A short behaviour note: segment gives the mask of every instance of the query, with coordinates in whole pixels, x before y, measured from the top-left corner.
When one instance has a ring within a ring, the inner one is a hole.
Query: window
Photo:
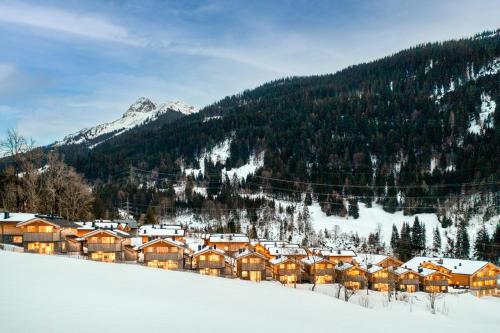
[[[248,258],[243,258],[242,261],[242,263],[248,263]]]
[[[295,264],[293,263],[289,265],[289,269],[295,269]]]
[[[40,226],[39,228],[39,232],[45,233],[49,233],[53,232],[53,226]]]
[[[32,226],[28,226],[27,229],[27,231],[31,233],[32,232],[36,232],[36,227],[31,225]]]
[[[246,278],[247,276],[248,278],[248,271],[242,271],[242,277]]]
[[[204,255],[200,255],[200,260],[206,260],[206,256]]]
[[[168,247],[159,247],[155,248],[158,250],[155,252],[160,253],[168,253],[169,251]]]
[[[213,254],[209,256],[209,260],[213,262],[218,262],[219,260],[219,256],[214,254]]]
[[[283,264],[281,264],[279,265],[280,269],[284,269],[285,267],[285,265]]]
[[[109,244],[115,243],[115,238],[113,237],[102,237],[101,239],[102,243]]]
[[[22,243],[23,241],[23,240],[22,236],[15,236],[12,238],[12,242],[15,243]]]
[[[260,258],[250,258],[250,263],[255,264],[261,263],[260,262]]]

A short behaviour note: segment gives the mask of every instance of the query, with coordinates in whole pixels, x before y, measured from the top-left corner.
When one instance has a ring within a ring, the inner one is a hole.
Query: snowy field
[[[191,273],[167,271],[126,264],[109,264],[59,257],[17,253],[0,251],[0,283],[3,287],[0,302],[1,332],[162,332],[166,331],[195,332],[339,332],[345,331],[372,332],[441,332],[445,331],[462,332],[497,331],[500,326],[500,298],[477,299],[469,295],[447,295],[445,299],[447,310],[433,315],[426,308],[423,294],[417,294],[422,300],[416,300],[411,313],[408,304],[402,302],[392,302],[388,305],[383,305],[383,295],[375,293],[368,309],[357,304],[356,296],[352,298],[352,303],[346,303],[331,296],[332,286],[320,286],[316,292],[310,292],[305,284],[301,289],[283,287],[274,282],[257,283],[202,276]]]

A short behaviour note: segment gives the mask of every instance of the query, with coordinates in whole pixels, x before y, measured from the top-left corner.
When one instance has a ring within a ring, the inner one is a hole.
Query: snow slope
[[[460,309],[455,316],[453,306],[448,316],[421,311],[410,312],[402,311],[395,313],[378,309],[369,309],[341,301],[323,294],[283,287],[273,282],[256,283],[203,276],[192,273],[167,271],[126,264],[109,264],[61,257],[14,253],[0,251],[0,284],[11,288],[3,288],[0,300],[0,321],[4,332],[149,332],[171,331],[186,332],[310,332],[345,331],[396,332],[449,331],[457,332],[494,331],[500,326],[500,320],[497,315],[500,303],[488,300],[465,297],[461,298]]]
[[[95,140],[98,141],[91,146],[95,146],[109,138],[108,135],[115,136],[123,133],[133,128],[147,123],[153,121],[165,113],[175,111],[187,115],[198,112],[198,109],[192,106],[189,106],[179,101],[171,101],[158,104],[145,97],[141,97],[133,104],[128,109],[121,118],[108,123],[101,124],[91,128],[85,128],[78,132],[66,136],[63,140],[59,141],[54,144],[56,146],[86,143]],[[107,137],[101,140],[98,140],[102,135]]]

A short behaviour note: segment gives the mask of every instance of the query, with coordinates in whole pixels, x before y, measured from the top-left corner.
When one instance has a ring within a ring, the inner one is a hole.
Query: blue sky
[[[177,100],[202,107],[221,98],[284,76],[330,73],[350,65],[378,58],[419,43],[456,38],[499,27],[500,1],[426,1],[393,1],[389,0],[371,1],[156,1],[152,0],[134,1],[0,1],[0,136],[7,128],[15,127],[41,144],[49,143],[79,129],[118,118],[140,96],[149,97],[156,101]]]

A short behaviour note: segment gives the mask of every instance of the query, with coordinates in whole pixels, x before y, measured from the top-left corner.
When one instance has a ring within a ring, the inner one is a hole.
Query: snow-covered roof
[[[119,238],[127,237],[131,236],[127,233],[120,230],[99,229],[98,229],[95,230],[90,232],[77,239],[78,240],[84,240],[97,234],[101,233],[105,233],[111,236],[113,236]]]
[[[329,262],[328,260],[323,258],[324,257],[316,256],[309,256],[307,257],[302,259],[302,263],[306,264],[307,265],[312,265],[317,263],[326,262],[324,261]]]
[[[150,225],[144,225],[139,228],[137,233],[139,236],[160,237],[175,237],[173,236],[182,237],[185,235],[185,231],[180,225],[158,224],[152,224]]]
[[[270,260],[269,261],[270,264],[274,265],[278,265],[283,263],[287,261],[290,261],[295,262],[293,258],[290,258],[285,256],[281,256],[281,257],[274,258]]]
[[[297,246],[287,246],[285,247],[270,247],[266,250],[268,250],[270,255],[275,256],[295,256],[293,255],[306,256],[308,252],[304,249]]]
[[[242,234],[211,234],[207,237],[209,242],[224,243],[249,243],[249,239],[246,235]]]
[[[291,244],[287,242],[283,241],[262,241],[258,243],[265,248],[268,249],[271,247],[284,247],[288,246],[293,247],[300,247],[296,244]]]
[[[372,265],[369,267],[362,265],[361,267],[365,269],[368,273],[373,274],[385,268],[382,267],[377,265]]]
[[[411,272],[415,274],[419,275],[421,274],[416,271],[402,267],[398,267],[393,270],[393,272],[398,276],[406,273]]]
[[[0,222],[16,222],[16,223],[30,220],[36,217],[36,214],[32,213],[8,213],[9,218],[8,216],[6,219],[6,215],[5,212],[0,212]]]
[[[108,229],[112,230],[117,229],[121,226],[121,227],[125,227],[125,224],[121,224],[117,222],[111,221],[103,221],[99,220],[100,221],[93,221],[74,222],[78,225],[79,225],[78,229],[81,230],[87,230],[104,229]]]
[[[236,255],[235,254],[235,259],[238,259],[246,257],[252,255],[256,255],[266,260],[268,259],[263,255],[257,252],[251,251],[250,251],[247,249],[241,252]]]
[[[379,263],[388,258],[390,256],[380,254],[360,253],[358,253],[354,259],[361,265],[367,265],[372,264],[374,265]]]
[[[206,247],[193,253],[193,257],[196,256],[198,256],[205,253],[210,252],[215,252],[221,255],[225,255],[225,252],[222,250],[210,247]]]
[[[146,247],[160,242],[169,244],[177,247],[184,248],[184,244],[178,241],[177,241],[170,239],[159,238],[152,240],[145,243],[140,246],[139,246],[135,249],[142,249]]]
[[[355,267],[361,270],[366,272],[366,269],[364,267],[360,266],[356,266],[349,263],[344,263],[340,264],[340,263],[335,266],[335,269],[340,271],[344,271],[353,267]]]
[[[354,251],[350,250],[330,249],[323,249],[319,251],[322,256],[326,256],[330,257],[330,256],[355,257],[356,255],[356,253]]]
[[[469,275],[473,274],[489,263],[485,261],[445,258],[423,257],[416,257],[403,264],[403,267],[409,268],[415,271],[422,263],[427,262],[443,267],[451,271],[452,273]]]

